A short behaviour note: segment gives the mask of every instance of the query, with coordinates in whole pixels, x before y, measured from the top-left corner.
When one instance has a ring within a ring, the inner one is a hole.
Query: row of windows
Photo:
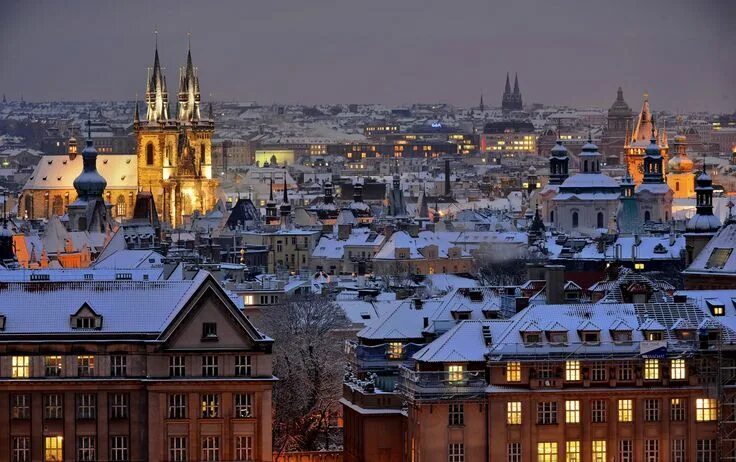
[[[12,356],[11,361],[11,377],[18,379],[31,378],[31,356]],[[96,357],[92,355],[77,355],[76,361],[77,376],[82,377],[94,376],[96,367]],[[201,374],[205,377],[215,377],[220,375],[220,355],[203,355],[201,359]],[[62,375],[64,359],[61,355],[44,356],[44,377],[58,377]],[[126,355],[110,355],[110,377],[124,377],[128,375],[128,359]],[[187,376],[186,357],[182,355],[169,356],[169,376],[174,377],[182,377]],[[234,375],[240,377],[247,377],[252,375],[252,359],[250,355],[236,355],[235,360]]]
[[[591,462],[605,462],[610,459],[620,462],[632,462],[636,460],[642,460],[648,462],[656,462],[661,460],[661,445],[659,440],[655,439],[644,439],[642,458],[634,458],[634,440],[619,440],[617,451],[610,451],[606,440],[592,440],[590,446]],[[561,460],[568,462],[582,462],[581,440],[566,441],[563,445],[556,442],[538,442],[536,446],[536,462],[557,462]],[[717,447],[716,440],[710,439],[701,439],[696,441],[696,461],[701,462],[717,462]],[[683,462],[687,459],[686,440],[682,439],[670,440],[670,460],[674,462]],[[522,462],[522,442],[512,442],[507,445],[507,462]],[[464,462],[464,444],[449,444],[448,449],[448,462]],[[565,450],[562,459],[560,455],[560,449]]]
[[[76,460],[82,462],[91,462],[98,460],[98,447],[97,436],[79,436],[76,441]],[[115,462],[130,461],[129,436],[109,436],[109,460]],[[54,462],[64,460],[64,440],[62,436],[46,436],[44,439],[43,462]],[[31,438],[27,436],[13,436],[11,444],[11,462],[31,462]],[[169,461],[174,462],[183,462],[188,461],[189,447],[188,437],[184,436],[169,437],[168,444]],[[201,449],[200,453],[202,461],[221,461],[221,440],[219,436],[203,436],[201,440]],[[252,461],[254,456],[253,437],[237,435],[234,438],[233,456],[235,461]]]
[[[581,361],[577,360],[567,360],[564,365],[564,380],[573,382],[581,381],[583,376],[582,372]],[[599,361],[590,364],[590,380],[595,381],[608,381],[613,374],[609,377],[610,363]],[[669,360],[669,376],[671,380],[687,380],[687,367],[684,359],[678,358]],[[659,380],[661,376],[661,361],[657,359],[645,359],[643,363],[643,379],[648,380]],[[616,379],[620,381],[633,381],[635,376],[635,369],[633,361],[616,364]],[[506,382],[521,382],[521,362],[506,362]],[[556,374],[554,365],[551,364],[535,368],[536,378],[553,378]]]
[[[718,403],[716,399],[708,398],[697,398],[695,402],[695,417],[697,422],[707,422],[716,421],[718,416]],[[537,424],[557,424],[559,415],[557,401],[537,402]],[[617,422],[634,422],[634,399],[617,399]],[[661,399],[645,399],[644,404],[644,417],[647,422],[661,421],[662,409]],[[608,400],[592,400],[590,414],[592,423],[605,423],[608,419]],[[565,400],[564,405],[564,423],[581,423],[581,404],[579,400]],[[687,413],[687,400],[683,398],[670,398],[670,421],[685,421]],[[507,424],[512,425],[522,425],[522,401],[509,401],[506,408]],[[451,406],[450,425],[458,425],[453,422],[452,408]]]
[[[93,393],[80,393],[75,396],[76,404],[76,419],[95,419],[97,415],[97,395]],[[128,393],[111,393],[109,397],[109,419],[127,419],[129,415],[129,405],[130,399]],[[43,419],[62,419],[64,414],[64,400],[62,394],[45,394],[43,398]],[[11,419],[22,420],[31,418],[31,394],[13,394],[11,398]],[[168,394],[168,410],[167,417],[171,419],[181,419],[188,418],[188,409],[187,394]],[[200,398],[201,418],[221,418],[221,398],[219,394],[202,394]],[[252,418],[254,414],[253,409],[254,395],[250,393],[234,394],[234,418]]]

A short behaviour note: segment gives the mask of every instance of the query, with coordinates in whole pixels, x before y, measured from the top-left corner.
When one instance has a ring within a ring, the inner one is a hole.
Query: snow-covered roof
[[[78,155],[72,160],[68,156],[56,155],[45,155],[39,161],[24,187],[25,190],[33,190],[74,189],[73,182],[82,171],[82,156]],[[97,154],[97,169],[99,173],[107,182],[106,190],[122,189],[127,190],[134,190],[138,189],[137,168],[137,156],[125,154]]]
[[[733,251],[736,247],[736,223],[729,223],[722,227],[718,232],[704,247],[685,271],[685,273],[704,274],[736,274],[736,252]]]
[[[616,180],[607,175],[599,173],[578,173],[567,178],[560,186],[560,192],[566,192],[566,189],[570,188],[583,189],[598,189],[619,188],[620,186]]]

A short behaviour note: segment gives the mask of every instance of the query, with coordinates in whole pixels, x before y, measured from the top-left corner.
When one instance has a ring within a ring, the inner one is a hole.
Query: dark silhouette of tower
[[[505,88],[502,99],[502,111],[505,113],[513,111],[519,111],[523,110],[523,103],[518,81],[518,75],[515,73],[514,87],[512,92],[511,88],[509,74],[507,73]]]

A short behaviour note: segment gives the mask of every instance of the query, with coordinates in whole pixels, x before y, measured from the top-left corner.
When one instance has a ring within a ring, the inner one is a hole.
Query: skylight
[[[715,248],[710,255],[705,265],[705,268],[711,269],[723,269],[729,258],[733,250],[732,248]]]

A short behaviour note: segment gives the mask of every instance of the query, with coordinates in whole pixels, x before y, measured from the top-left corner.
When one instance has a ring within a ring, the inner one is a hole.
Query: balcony
[[[462,395],[470,396],[484,394],[487,386],[485,373],[481,371],[450,372],[446,371],[414,371],[403,366],[399,370],[399,379],[397,390],[409,399],[418,399],[447,398]]]
[[[353,341],[348,341],[346,344],[347,353],[356,370],[364,372],[390,369],[394,369],[400,366],[411,362],[411,357],[425,345],[411,343],[402,345],[401,352],[391,349],[391,344],[387,343],[373,346],[362,345]]]

